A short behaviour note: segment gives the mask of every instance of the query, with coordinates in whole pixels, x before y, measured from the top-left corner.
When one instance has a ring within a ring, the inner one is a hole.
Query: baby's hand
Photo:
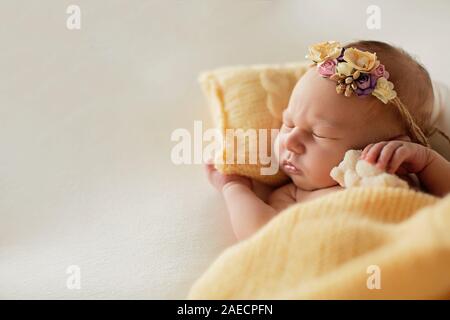
[[[406,141],[396,140],[392,141],[384,141],[366,146],[361,155],[361,158],[375,165],[380,169],[392,174],[396,173],[400,175],[411,173],[419,173],[431,162],[431,154],[430,149],[419,144]]]
[[[208,163],[205,166],[205,170],[207,174],[209,182],[221,193],[225,185],[233,183],[237,183],[242,184],[246,186],[252,190],[252,183],[251,179],[242,176],[236,175],[226,175],[221,173],[215,169],[214,164]]]

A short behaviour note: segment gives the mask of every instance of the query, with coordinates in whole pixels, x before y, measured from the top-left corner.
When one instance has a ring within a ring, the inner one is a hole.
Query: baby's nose
[[[296,154],[299,154],[304,153],[304,146],[301,141],[300,136],[297,132],[291,132],[287,137],[285,141],[285,145],[287,150]]]
[[[303,146],[300,144],[289,144],[285,147],[287,147],[287,150],[293,153],[298,154],[302,154],[304,150]]]

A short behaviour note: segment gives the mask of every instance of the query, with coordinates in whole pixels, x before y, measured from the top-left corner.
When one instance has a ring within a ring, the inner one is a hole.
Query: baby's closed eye
[[[327,137],[323,135],[313,132],[312,131],[312,135],[318,138],[326,139],[330,137]]]

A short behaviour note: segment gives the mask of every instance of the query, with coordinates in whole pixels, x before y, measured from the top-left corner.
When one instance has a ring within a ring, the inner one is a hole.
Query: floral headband
[[[337,94],[344,94],[347,98],[354,94],[361,97],[372,95],[379,99],[385,104],[391,103],[396,106],[400,114],[404,120],[413,141],[429,147],[430,145],[424,131],[417,123],[405,105],[400,101],[395,90],[392,82],[388,81],[389,75],[384,66],[377,58],[376,53],[372,53],[367,51],[362,51],[356,48],[343,48],[338,41],[329,41],[316,44],[309,47],[309,53],[306,57],[314,62],[317,67],[318,72],[321,76],[337,82],[336,87]]]
[[[343,48],[338,41],[329,41],[316,44],[309,47],[309,53],[306,57],[314,62],[317,66],[318,71],[321,76],[337,82],[336,89],[337,93],[350,97],[354,94],[358,96],[364,96],[373,95],[386,104],[397,96],[393,83],[389,81],[389,74],[377,58],[376,53],[372,53],[367,51],[362,51],[355,48]]]

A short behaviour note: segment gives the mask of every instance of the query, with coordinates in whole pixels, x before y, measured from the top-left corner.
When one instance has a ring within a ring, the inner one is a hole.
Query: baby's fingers
[[[406,159],[408,155],[408,150],[403,144],[396,149],[394,153],[387,169],[388,174],[389,173],[396,173],[397,171]]]
[[[217,171],[214,166],[214,164],[210,163],[206,163],[208,164],[204,164],[204,169],[209,180],[210,179],[211,180],[212,175],[213,177],[214,172],[216,172]]]
[[[370,144],[366,146],[362,152],[360,156],[361,159],[364,159],[368,152],[374,144]]]
[[[390,142],[383,147],[379,156],[377,162],[376,166],[380,169],[384,170],[386,169],[388,164],[391,160],[395,151],[401,146],[402,146],[402,142],[395,141],[391,142]]]
[[[364,159],[370,163],[376,163],[380,154],[381,150],[389,143],[387,141],[383,141],[375,144],[372,146],[363,159]]]
[[[210,172],[215,170],[214,165],[215,164],[209,163],[205,163],[204,166],[205,171],[209,173]]]

